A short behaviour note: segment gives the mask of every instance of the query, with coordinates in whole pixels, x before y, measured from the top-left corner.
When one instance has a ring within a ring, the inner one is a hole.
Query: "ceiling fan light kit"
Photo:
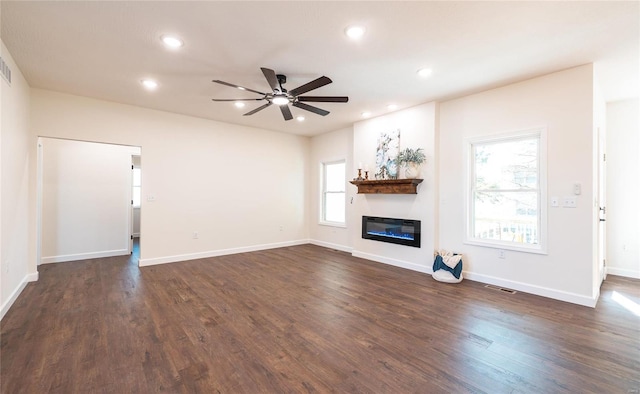
[[[277,95],[273,97],[272,103],[278,105],[285,105],[289,103],[289,101],[288,97],[285,96],[287,95]]]
[[[250,116],[274,104],[279,107],[285,120],[292,120],[293,116],[288,104],[301,109],[323,116],[327,115],[331,112],[305,103],[305,102],[311,102],[345,103],[349,101],[347,96],[300,96],[303,94],[326,85],[333,82],[330,78],[323,76],[289,91],[283,88],[282,84],[286,83],[286,76],[281,74],[276,74],[274,70],[266,68],[261,68],[264,76],[273,91],[270,93],[266,93],[219,80],[213,80],[213,82],[258,94],[262,96],[261,98],[247,99],[211,99],[218,102],[232,101],[236,102],[245,101],[267,101],[267,103],[244,114],[244,116]]]

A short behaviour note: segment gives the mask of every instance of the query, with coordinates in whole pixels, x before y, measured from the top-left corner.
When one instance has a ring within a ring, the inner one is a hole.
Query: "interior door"
[[[133,155],[132,157],[131,169],[130,176],[130,183],[131,197],[129,207],[129,254],[133,254],[133,245],[134,211],[133,189],[134,181],[134,176],[133,174],[134,170]]]
[[[598,218],[598,258],[600,283],[606,279],[606,196],[606,137],[605,132],[602,128],[598,128],[598,203],[599,207]]]

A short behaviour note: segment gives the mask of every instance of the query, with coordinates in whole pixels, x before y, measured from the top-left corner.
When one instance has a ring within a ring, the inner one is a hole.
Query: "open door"
[[[140,235],[141,202],[141,155],[133,155],[131,168],[132,172],[132,183],[131,218],[131,235],[130,239],[132,250],[134,249],[134,242],[139,241]]]
[[[129,254],[133,254],[133,242],[134,238],[133,234],[134,228],[134,189],[132,186],[131,190],[132,190],[130,203],[129,208],[129,244],[128,248]],[[134,170],[133,157],[132,155],[131,173],[130,180],[131,180],[130,184],[133,185],[134,183]]]
[[[598,262],[600,283],[606,279],[606,222],[606,135],[604,130],[600,127],[597,129],[598,135],[598,203],[599,207],[598,218]]]

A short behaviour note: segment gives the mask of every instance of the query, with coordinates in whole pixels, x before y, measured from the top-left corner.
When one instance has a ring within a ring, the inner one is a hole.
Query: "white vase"
[[[420,167],[417,163],[410,162],[406,164],[405,169],[405,177],[408,179],[415,179],[419,177],[420,173]]]

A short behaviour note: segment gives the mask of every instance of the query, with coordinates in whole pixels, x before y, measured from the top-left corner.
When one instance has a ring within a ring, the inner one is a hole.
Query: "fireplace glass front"
[[[367,239],[409,246],[416,247],[420,247],[421,223],[419,220],[411,220],[396,218],[390,218],[362,216],[362,238]]]

